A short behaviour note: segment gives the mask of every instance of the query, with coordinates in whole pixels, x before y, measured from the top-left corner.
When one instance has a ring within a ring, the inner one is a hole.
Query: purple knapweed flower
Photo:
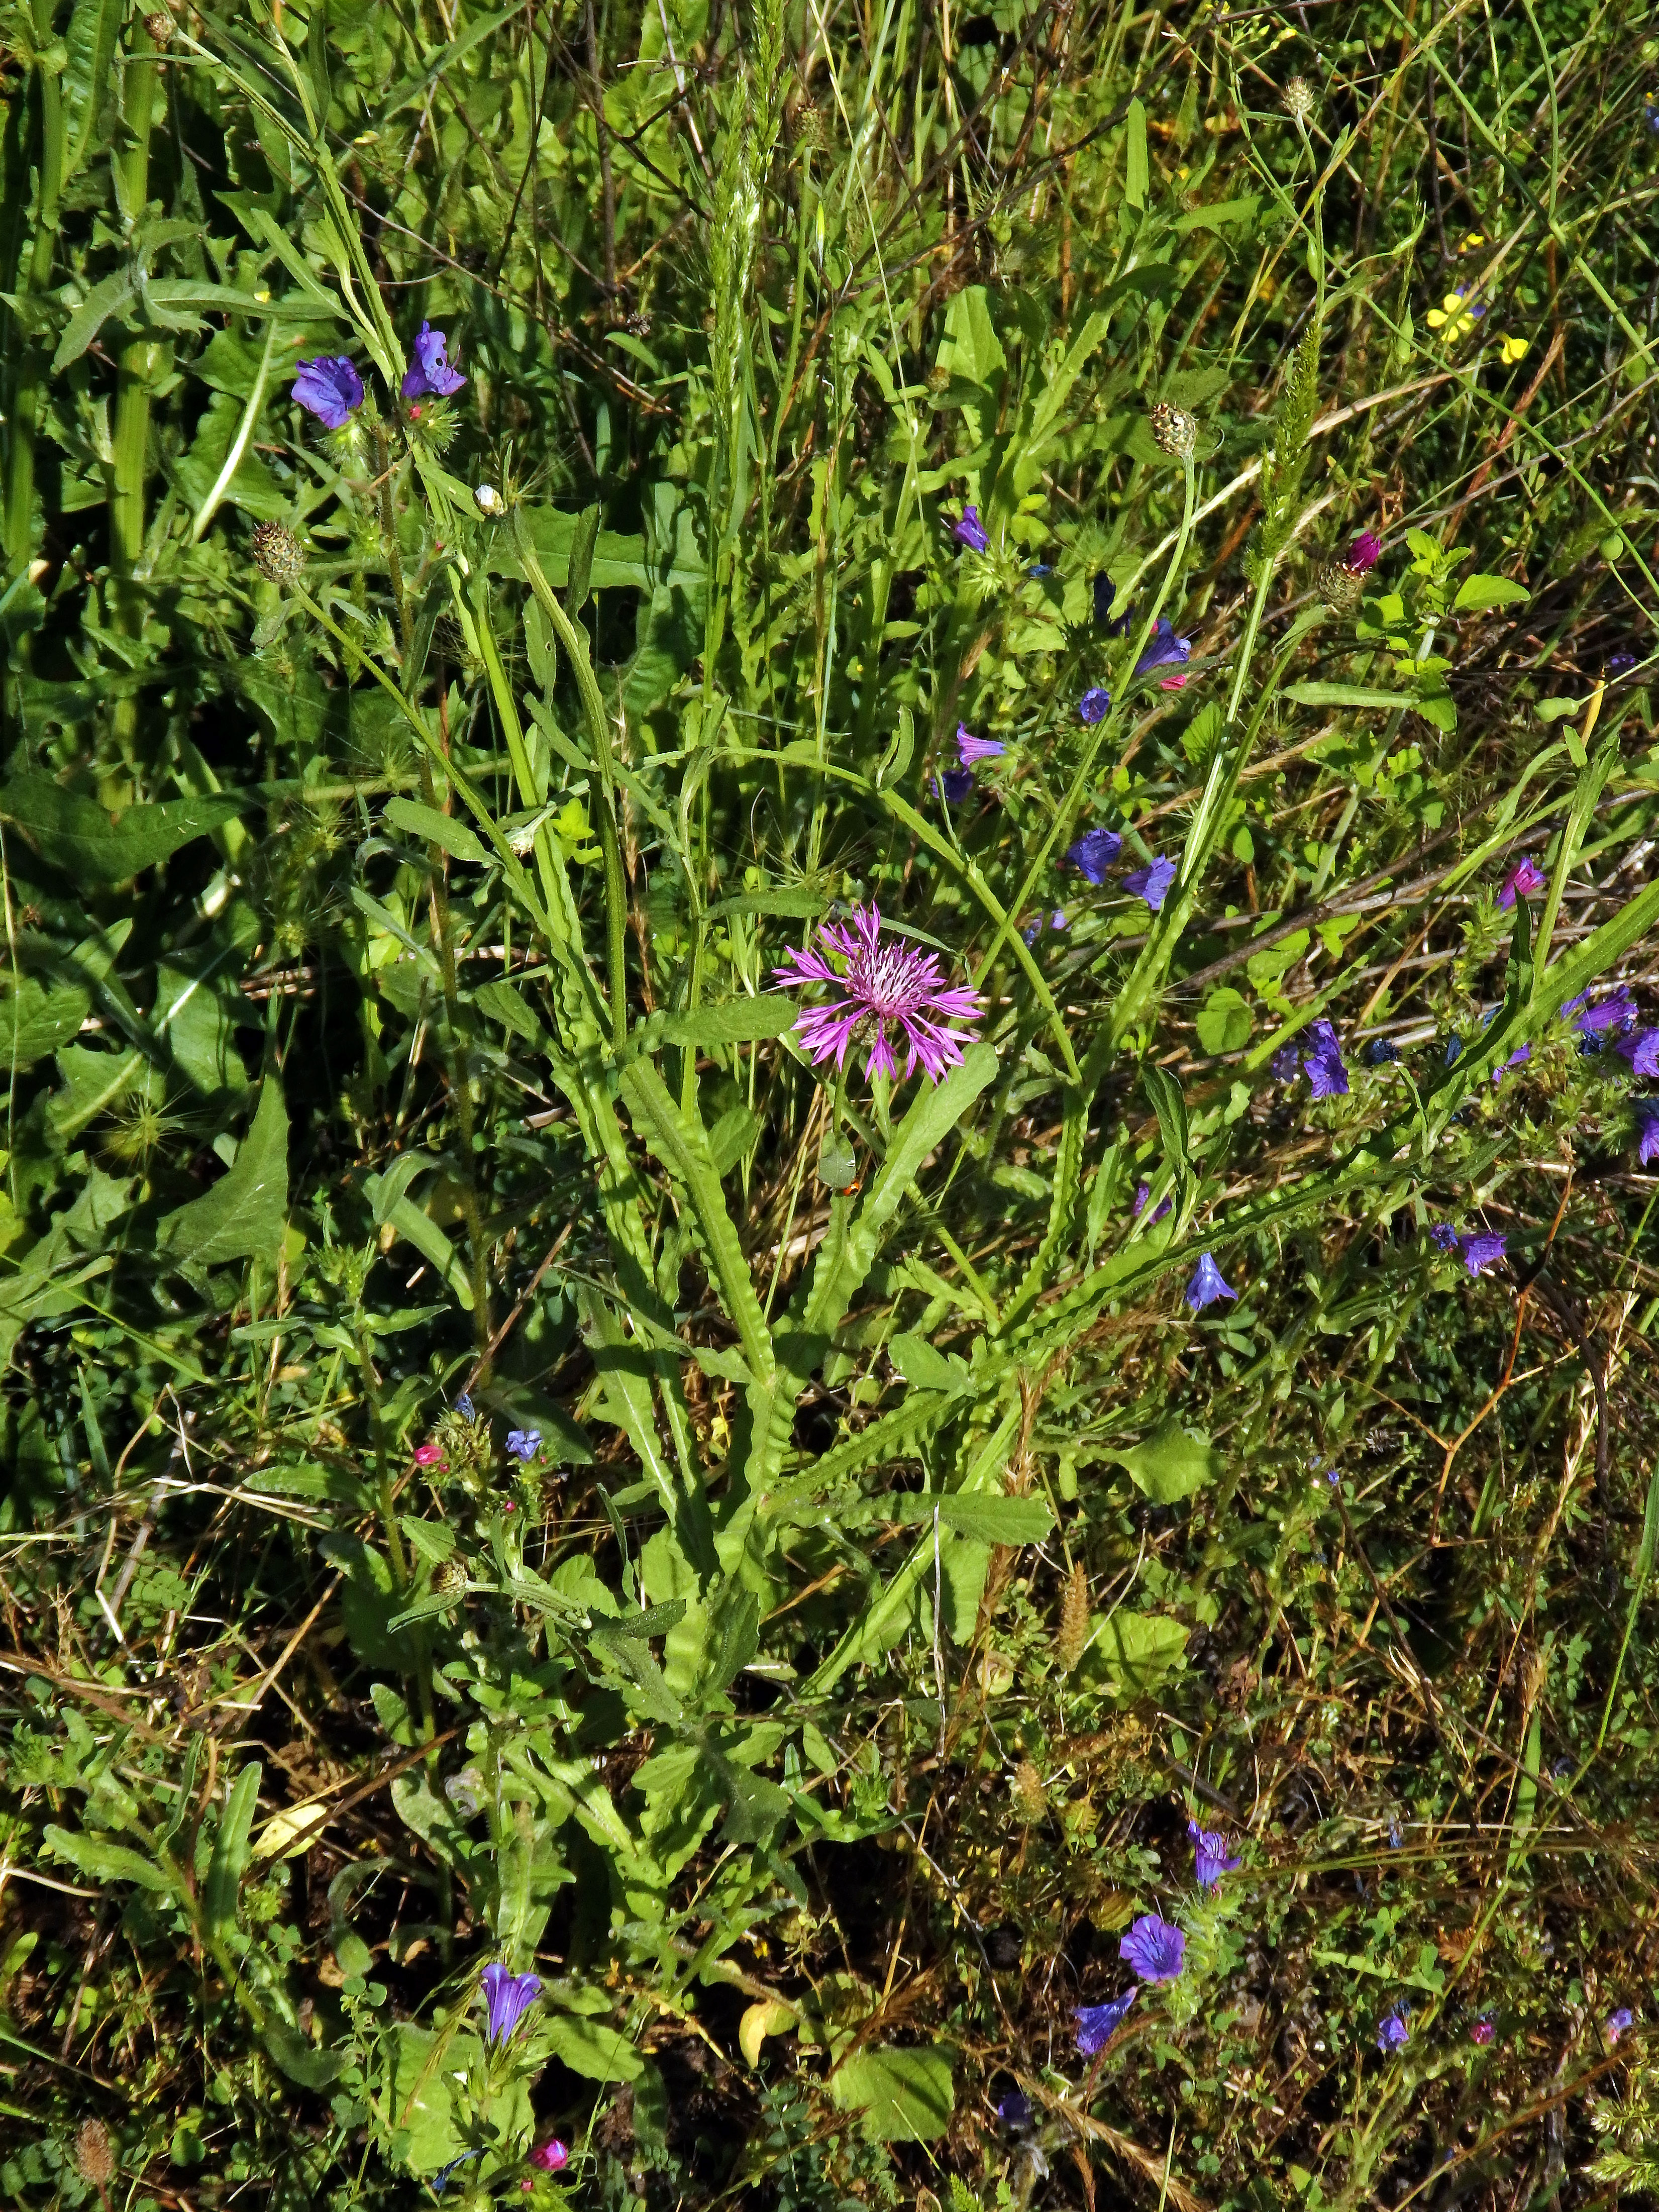
[[[1609,2016],[1605,2025],[1605,2030],[1609,2044],[1616,2045],[1621,2036],[1634,2026],[1634,2015],[1631,2008],[1620,2007]]]
[[[1016,2130],[1024,2129],[1030,2123],[1032,2112],[1030,2102],[1022,2091],[1016,2088],[1005,2093],[995,2107],[998,2117],[1006,2127]]]
[[[1109,692],[1100,687],[1091,687],[1084,693],[1079,703],[1079,718],[1084,724],[1093,726],[1102,721],[1110,708],[1111,702]]]
[[[1343,566],[1352,573],[1364,574],[1376,565],[1382,549],[1380,538],[1374,532],[1361,532],[1353,541],[1344,560]]]
[[[1165,857],[1155,857],[1148,866],[1127,874],[1124,878],[1124,887],[1127,891],[1143,899],[1154,913],[1160,912],[1165,897],[1177,874],[1176,863]]]
[[[1103,2050],[1121,2023],[1138,1996],[1138,1988],[1131,1987],[1122,1996],[1099,2006],[1078,2008],[1074,2015],[1077,2023],[1076,2038],[1079,2050],[1085,2056],[1094,2056]]]
[[[1477,1277],[1505,1256],[1506,1235],[1482,1233],[1465,1236],[1459,1239],[1459,1246],[1468,1271],[1472,1277]]]
[[[506,1437],[505,1448],[509,1456],[526,1464],[535,1457],[541,1443],[541,1431],[532,1429],[528,1431],[512,1430]]]
[[[1152,1913],[1139,1917],[1120,1942],[1120,1956],[1128,1963],[1141,1982],[1153,1984],[1169,1983],[1178,1978],[1183,1969],[1186,1937],[1181,1929]]]
[[[1295,1043],[1287,1043],[1274,1053],[1269,1063],[1269,1071],[1274,1079],[1280,1082],[1290,1082],[1295,1080],[1299,1072],[1301,1059]]]
[[[1500,908],[1507,910],[1514,906],[1517,896],[1531,897],[1546,888],[1547,879],[1530,857],[1527,856],[1522,860],[1506,879],[1499,893],[1498,902]]]
[[[1406,2007],[1397,2004],[1379,2021],[1376,2032],[1377,2049],[1387,2054],[1401,2048],[1409,2039],[1408,2017]]]
[[[502,1963],[493,1962],[484,1968],[481,1979],[487,2008],[486,2042],[492,2046],[502,2045],[511,2038],[526,2010],[540,1992],[541,1980],[534,1972],[514,1977]]]
[[[1107,872],[1118,858],[1121,847],[1121,835],[1109,829],[1097,828],[1087,832],[1067,848],[1064,856],[1066,861],[1079,869],[1088,881],[1097,885],[1103,884]]]
[[[963,768],[945,770],[936,782],[944,803],[952,806],[963,804],[975,787],[972,770]]]
[[[1489,2046],[1494,2039],[1495,2027],[1492,2019],[1488,2015],[1482,2015],[1473,2023],[1470,2033],[1472,2040],[1478,2045],[1483,2047]]]
[[[1188,1819],[1188,1832],[1194,1844],[1196,1880],[1200,1887],[1208,1887],[1218,1882],[1223,1875],[1237,1869],[1243,1863],[1238,1856],[1228,1856],[1228,1839],[1223,1832],[1203,1831],[1196,1822]]]
[[[1139,1218],[1145,1210],[1150,1198],[1150,1184],[1143,1181],[1137,1188],[1133,1210],[1133,1218]],[[1151,1217],[1149,1226],[1154,1225],[1171,1211],[1172,1201],[1168,1197],[1159,1203]]]
[[[462,1418],[470,1421],[475,1418],[476,1409],[470,1394],[463,1392],[455,1401],[454,1412]]]
[[[821,939],[845,964],[843,972],[810,948],[790,949],[787,965],[774,969],[775,979],[788,985],[813,981],[827,983],[845,995],[824,1006],[803,1007],[793,1027],[815,1066],[832,1058],[840,1070],[854,1040],[874,1033],[866,1076],[896,1075],[896,1065],[889,1040],[890,1024],[902,1032],[908,1048],[906,1079],[920,1066],[935,1084],[948,1066],[961,1063],[963,1043],[972,1041],[972,1033],[956,1030],[949,1024],[977,1020],[982,1004],[971,989],[945,985],[938,958],[896,940],[882,941],[880,911],[873,905],[854,907],[847,923],[822,925]]]
[[[1450,1223],[1438,1222],[1431,1225],[1428,1231],[1429,1238],[1441,1252],[1449,1253],[1456,1250],[1459,1242],[1458,1232]]]
[[[1184,1293],[1185,1301],[1194,1315],[1219,1297],[1236,1298],[1237,1292],[1226,1284],[1211,1254],[1206,1251],[1201,1256]]]
[[[1638,1135],[1638,1161],[1644,1165],[1659,1157],[1659,1105],[1644,1107],[1641,1110],[1641,1122]]]
[[[322,356],[300,362],[292,395],[295,400],[331,429],[343,429],[352,412],[363,403],[364,387],[354,364],[345,356]]]
[[[990,543],[988,536],[981,522],[975,504],[966,504],[959,520],[954,526],[952,533],[959,544],[969,550],[981,553],[988,550]]]
[[[956,734],[961,766],[967,769],[981,760],[1001,757],[1006,751],[1003,742],[978,738],[969,732],[963,725],[958,724]]]
[[[447,364],[445,333],[433,331],[428,322],[423,322],[414,344],[412,359],[402,380],[401,392],[405,399],[452,396],[466,380],[465,375]]]
[[[1638,1032],[1621,1040],[1616,1049],[1630,1060],[1634,1073],[1638,1076],[1650,1079],[1659,1077],[1659,1027]]]
[[[568,2147],[557,2138],[552,2138],[532,2152],[529,2163],[546,2172],[558,2172],[568,2164],[569,2154]]]
[[[1190,641],[1176,635],[1171,622],[1166,617],[1159,616],[1155,622],[1153,637],[1136,662],[1133,673],[1136,678],[1146,674],[1158,668],[1176,662],[1184,662],[1190,658]]]

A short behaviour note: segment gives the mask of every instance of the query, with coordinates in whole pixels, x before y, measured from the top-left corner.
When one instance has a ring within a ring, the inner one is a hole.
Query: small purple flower
[[[343,429],[352,412],[363,403],[364,390],[360,376],[350,361],[343,356],[321,356],[300,363],[292,394],[295,400],[331,429]]]
[[[1137,678],[1160,667],[1173,663],[1187,661],[1190,656],[1190,641],[1176,635],[1171,622],[1166,617],[1159,617],[1155,622],[1153,637],[1136,662],[1133,673]]]
[[[1431,1242],[1442,1252],[1449,1254],[1457,1249],[1459,1241],[1457,1231],[1450,1223],[1438,1222],[1431,1225],[1428,1232]]]
[[[1484,2048],[1490,2045],[1494,2039],[1495,2026],[1491,2015],[1482,2015],[1474,2021],[1470,2030],[1472,2040],[1478,2045]]]
[[[1226,1284],[1211,1254],[1206,1251],[1201,1256],[1184,1293],[1185,1301],[1194,1315],[1219,1297],[1236,1298],[1237,1292]]]
[[[1320,1018],[1311,1027],[1312,1051],[1304,1055],[1303,1064],[1309,1076],[1312,1096],[1316,1099],[1349,1094],[1349,1084],[1338,1036],[1333,1024],[1327,1018]]]
[[[1373,1066],[1396,1063],[1401,1057],[1399,1048],[1392,1041],[1383,1038],[1372,1039],[1367,1049],[1367,1059]]]
[[[1100,687],[1091,687],[1083,694],[1079,704],[1079,718],[1085,725],[1093,726],[1101,722],[1109,710],[1111,703],[1109,692]]]
[[[1107,872],[1118,858],[1121,847],[1121,838],[1118,833],[1105,828],[1097,828],[1087,832],[1067,848],[1064,857],[1066,862],[1078,868],[1088,881],[1097,885],[1103,884]]]
[[[981,760],[1001,757],[1006,751],[1006,745],[1000,741],[981,738],[972,734],[960,723],[956,732],[961,768],[969,769]]]
[[[974,789],[974,776],[970,769],[945,769],[937,781],[944,803],[952,806],[961,805]]]
[[[1448,1067],[1453,1066],[1461,1057],[1463,1050],[1463,1042],[1460,1036],[1454,1033],[1448,1037],[1443,1056],[1444,1065]]]
[[[1639,1017],[1637,1004],[1627,987],[1620,984],[1609,997],[1593,1006],[1588,1006],[1589,992],[1581,994],[1562,1009],[1563,1018],[1569,1018],[1582,1008],[1586,1008],[1575,1025],[1579,1037],[1586,1042],[1599,1045],[1604,1032],[1632,1027]]]
[[[1006,2127],[1020,2130],[1029,2125],[1033,2112],[1030,2102],[1022,2091],[1016,2088],[1005,2093],[995,2108],[999,2118]]]
[[[1605,2025],[1605,2030],[1609,2044],[1616,2045],[1621,2036],[1634,2026],[1634,2015],[1631,2008],[1620,2007],[1609,2016]]]
[[[1351,573],[1364,574],[1376,565],[1382,549],[1380,538],[1373,532],[1360,533],[1352,542],[1343,564]]]
[[[541,1431],[532,1429],[529,1431],[514,1430],[509,1432],[506,1439],[505,1448],[507,1454],[522,1463],[528,1464],[535,1456],[541,1443]]]
[[[476,1411],[473,1401],[468,1393],[463,1392],[455,1401],[454,1412],[468,1422],[474,1419]]]
[[[1525,856],[1505,880],[1499,895],[1498,902],[1500,908],[1506,910],[1513,907],[1517,896],[1531,897],[1544,890],[1547,880],[1529,856]]]
[[[1506,1236],[1502,1234],[1474,1234],[1459,1238],[1459,1245],[1468,1271],[1472,1277],[1477,1277],[1505,1256]]]
[[[1143,1181],[1137,1188],[1133,1210],[1133,1217],[1138,1220],[1145,1210],[1150,1198],[1150,1185]],[[1170,1212],[1172,1201],[1166,1197],[1154,1210],[1148,1225],[1152,1227]]]
[[[981,522],[975,504],[966,504],[960,519],[954,526],[952,534],[963,546],[976,552],[984,553],[989,550],[989,538]]]
[[[1040,915],[1025,927],[1021,934],[1028,946],[1034,945],[1044,928],[1043,918]],[[1063,932],[1067,927],[1067,918],[1063,909],[1054,908],[1048,919],[1048,927],[1056,933]]]
[[[824,944],[845,965],[839,969],[810,948],[789,949],[787,964],[773,970],[781,983],[823,982],[845,995],[826,1005],[803,1007],[793,1029],[815,1066],[832,1058],[840,1070],[854,1040],[874,1036],[866,1075],[896,1075],[897,1066],[889,1039],[890,1024],[900,1033],[908,1048],[906,1079],[920,1066],[933,1083],[962,1059],[962,1047],[973,1034],[950,1026],[954,1022],[974,1022],[982,1009],[972,990],[945,984],[938,957],[894,939],[882,940],[880,911],[873,905],[854,907],[845,924],[824,924],[819,932]]]
[[[1637,665],[1637,657],[1633,653],[1621,652],[1609,657],[1607,665],[1607,672],[1610,677],[1623,673],[1626,670]]]
[[[1054,572],[1052,565],[1042,563],[1035,563],[1028,566],[1025,573],[1029,578],[1039,580],[1045,579],[1052,575]]]
[[[1659,1156],[1659,1105],[1648,1105],[1640,1109],[1642,1117],[1639,1133],[1638,1155],[1639,1164],[1645,1165]]]
[[[1407,2008],[1397,2003],[1377,2025],[1376,2043],[1379,2050],[1387,2054],[1403,2047],[1409,2039],[1408,2017]]]
[[[487,2008],[486,2043],[494,2047],[503,2044],[511,2038],[526,2010],[539,1994],[542,1984],[534,1972],[514,1977],[502,1963],[493,1962],[484,1968],[481,1979]]]
[[[1142,1983],[1162,1984],[1176,1980],[1183,1970],[1186,1937],[1181,1929],[1152,1913],[1139,1917],[1120,1942],[1120,1956],[1128,1963]]]
[[[1243,1863],[1239,1856],[1228,1855],[1228,1839],[1223,1832],[1203,1831],[1196,1822],[1188,1819],[1188,1832],[1194,1844],[1196,1880],[1200,1887],[1208,1887],[1218,1882],[1223,1875],[1237,1869]]]
[[[1297,1049],[1294,1042],[1280,1047],[1269,1061],[1270,1073],[1275,1080],[1281,1082],[1293,1082],[1299,1073],[1300,1061]]]
[[[447,359],[447,340],[444,332],[433,331],[428,322],[423,322],[414,344],[413,358],[402,380],[401,391],[405,399],[452,396],[466,381],[465,375],[450,367]]]
[[[1659,1077],[1659,1027],[1640,1031],[1621,1041],[1617,1047],[1620,1054],[1630,1060],[1633,1071],[1638,1076],[1650,1079]]]
[[[1531,1054],[1530,1044],[1522,1044],[1503,1066],[1492,1071],[1492,1081],[1494,1087],[1500,1084],[1504,1076],[1510,1069],[1529,1061]]]
[[[1077,2022],[1076,2037],[1079,2050],[1085,2056],[1094,2056],[1103,2050],[1121,2023],[1138,1996],[1138,1989],[1132,1986],[1123,1996],[1103,2005],[1078,2008],[1074,2015]]]
[[[1129,893],[1144,900],[1154,913],[1160,912],[1165,897],[1177,874],[1177,864],[1166,857],[1155,857],[1148,866],[1127,874],[1124,878],[1124,888]]]

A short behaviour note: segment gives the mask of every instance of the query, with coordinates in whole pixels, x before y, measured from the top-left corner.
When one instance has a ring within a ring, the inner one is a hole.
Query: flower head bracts
[[[962,1047],[973,1035],[950,1025],[978,1018],[981,1000],[969,989],[945,985],[938,957],[881,935],[880,911],[873,905],[854,907],[845,924],[823,924],[820,939],[842,966],[807,948],[790,949],[787,964],[773,971],[780,983],[823,982],[844,994],[829,1004],[803,1007],[794,1026],[802,1045],[816,1066],[831,1059],[841,1070],[854,1043],[874,1035],[866,1069],[867,1078],[897,1073],[889,1028],[900,1032],[908,1048],[906,1079],[920,1066],[933,1083],[962,1059]]]
[[[1091,2057],[1102,2051],[1121,2023],[1138,1996],[1138,1988],[1132,1986],[1123,1996],[1103,2005],[1080,2008],[1075,2011],[1077,2042],[1081,2053]]]
[[[1153,1913],[1140,1917],[1120,1942],[1120,1956],[1128,1963],[1142,1983],[1164,1984],[1176,1980],[1183,1970],[1186,1938],[1182,1930]]]
[[[292,393],[295,400],[331,429],[342,429],[364,398],[364,387],[354,364],[345,356],[320,356],[300,363]]]
[[[540,1978],[532,1972],[514,1977],[503,1964],[494,1962],[485,1967],[480,1981],[487,2008],[486,2042],[492,2047],[499,2047],[511,2039],[527,2009],[538,1996],[542,1986]]]
[[[433,331],[428,322],[423,322],[414,344],[412,359],[402,380],[401,391],[405,399],[452,396],[466,381],[465,375],[450,366],[447,358],[447,340],[444,332]]]

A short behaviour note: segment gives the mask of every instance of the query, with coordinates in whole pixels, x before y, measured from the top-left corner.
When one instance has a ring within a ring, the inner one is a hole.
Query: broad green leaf
[[[390,799],[383,810],[385,817],[397,828],[423,842],[434,843],[455,859],[481,866],[486,864],[490,857],[471,829],[454,817],[402,796]]]
[[[84,354],[107,320],[123,313],[138,294],[138,270],[131,262],[96,283],[73,313],[60,340],[51,365],[54,377]]]
[[[876,2142],[935,2140],[947,2132],[955,2106],[951,2057],[945,2050],[866,2049],[856,2051],[831,2073],[828,2084],[832,2102],[840,2111],[861,2112],[865,2136]]]
[[[622,2031],[604,2021],[562,2012],[548,2017],[542,2030],[552,2054],[582,2078],[605,2082],[637,2081],[644,2067],[644,2057]]]
[[[1452,604],[1455,611],[1479,611],[1494,607],[1525,603],[1531,596],[1524,587],[1509,579],[1488,574],[1476,574],[1465,577]]]
[[[99,1883],[129,1881],[155,1893],[165,1893],[173,1887],[166,1871],[135,1850],[106,1841],[102,1837],[65,1830],[48,1823],[43,1831],[45,1843],[52,1852]]]
[[[342,2053],[319,2048],[279,2021],[268,2021],[260,2033],[264,2045],[284,2075],[300,2085],[314,2091],[326,2088],[343,2071],[345,2061]]]
[[[781,993],[769,992],[753,996],[744,994],[698,1008],[693,1012],[661,1016],[659,1033],[664,1042],[678,1046],[702,1047],[739,1042],[749,1042],[781,1036],[793,1024],[799,1012],[794,1001]],[[645,1025],[648,1030],[658,1028],[654,1021]]]
[[[1015,1547],[1043,1541],[1053,1532],[1054,1522],[1048,1506],[1041,1497],[1017,1497],[975,1492],[949,1492],[939,1494],[907,1493],[891,1501],[899,1510],[896,1516],[902,1522],[930,1522],[936,1510],[942,1528],[979,1542]]]
[[[1405,711],[1414,708],[1419,703],[1416,692],[1400,692],[1357,685],[1310,680],[1286,686],[1285,696],[1297,703],[1312,707],[1346,707]]]
[[[1177,1620],[1160,1615],[1134,1613],[1121,1608],[1109,1617],[1097,1639],[1100,1661],[1118,1680],[1121,1695],[1127,1698],[1146,1695],[1181,1665],[1189,1632]]]
[[[1146,117],[1144,105],[1138,97],[1129,102],[1125,131],[1125,176],[1123,198],[1125,205],[1133,210],[1142,210],[1146,203],[1150,178]]]
[[[1194,1023],[1199,1039],[1206,1053],[1219,1054],[1241,1050],[1248,1042],[1252,1030],[1252,1019],[1248,1003],[1239,992],[1221,985],[1211,990]]]
[[[888,1346],[889,1358],[896,1371],[908,1382],[928,1390],[956,1394],[972,1389],[974,1379],[966,1362],[941,1353],[915,1334],[903,1333],[893,1337]]]
[[[31,772],[0,786],[0,817],[21,829],[45,859],[82,882],[121,884],[239,815],[250,801],[236,793],[208,793],[153,804],[137,804],[113,817],[94,800],[64,788],[48,775]]]
[[[0,1079],[27,1069],[75,1037],[90,1010],[90,994],[76,985],[57,986],[46,990],[32,976],[24,976],[17,988],[0,997]]]
[[[1142,1443],[1126,1450],[1104,1450],[1101,1455],[1123,1466],[1138,1488],[1156,1504],[1176,1503],[1220,1477],[1225,1464],[1206,1437],[1170,1421]]]
[[[249,1862],[251,1833],[263,1771],[260,1761],[252,1760],[242,1768],[232,1787],[218,1826],[212,1857],[203,1891],[203,1908],[207,1924],[216,1936],[234,1928],[241,1881]]]
[[[167,1267],[193,1271],[248,1258],[268,1259],[274,1272],[287,1224],[289,1122],[279,1080],[273,1073],[264,1077],[254,1119],[232,1165],[204,1195],[162,1218],[156,1231],[157,1255]]]

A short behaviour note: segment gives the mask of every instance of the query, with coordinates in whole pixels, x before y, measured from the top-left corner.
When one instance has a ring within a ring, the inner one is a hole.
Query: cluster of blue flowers
[[[293,393],[295,399],[332,430],[342,429],[365,398],[365,389],[356,367],[347,356],[320,356],[299,363]],[[446,336],[423,321],[400,386],[404,399],[415,403],[428,397],[451,397],[467,380],[447,362]]]

